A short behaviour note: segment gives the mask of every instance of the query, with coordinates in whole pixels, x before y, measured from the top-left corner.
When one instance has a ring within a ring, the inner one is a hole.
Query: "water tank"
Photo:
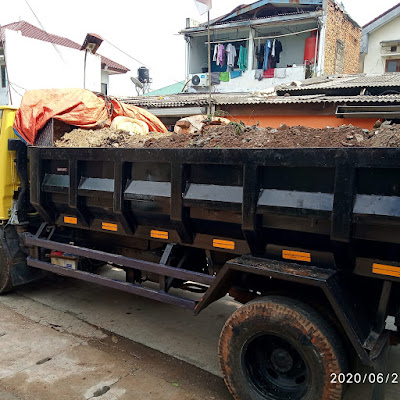
[[[316,54],[317,38],[317,31],[312,31],[310,37],[306,39],[305,43],[304,64],[314,64],[316,55],[318,59],[318,49]]]
[[[143,83],[147,83],[150,81],[149,70],[148,68],[144,67],[140,67],[138,70],[138,77],[139,81]]]

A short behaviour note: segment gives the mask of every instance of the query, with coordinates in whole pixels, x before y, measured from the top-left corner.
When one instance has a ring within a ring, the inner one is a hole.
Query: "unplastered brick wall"
[[[360,46],[361,38],[361,28],[356,25],[343,10],[335,0],[328,0],[326,34],[324,62],[324,74],[347,74],[358,73],[359,69]]]

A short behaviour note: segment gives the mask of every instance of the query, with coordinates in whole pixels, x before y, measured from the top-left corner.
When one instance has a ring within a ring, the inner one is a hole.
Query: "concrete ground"
[[[97,398],[103,400],[126,399],[231,399],[221,379],[218,365],[217,348],[219,334],[227,318],[239,305],[227,297],[212,305],[197,317],[193,317],[190,311],[99,286],[74,280],[57,277],[20,288],[17,292],[0,298],[0,400],[88,399]],[[349,389],[345,400],[363,400],[371,388],[366,385],[353,385]],[[389,372],[400,373],[400,347],[392,347],[389,362]],[[385,400],[394,400],[400,398],[400,385],[388,385]],[[101,394],[102,387],[110,388],[105,394]],[[119,274],[117,270],[107,274]]]

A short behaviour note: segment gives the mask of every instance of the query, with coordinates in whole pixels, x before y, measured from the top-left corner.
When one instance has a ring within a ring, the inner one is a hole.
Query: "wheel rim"
[[[252,338],[247,342],[243,348],[242,355],[242,365],[247,379],[266,399],[281,400],[285,399],[298,400],[303,399],[308,390],[309,384],[309,375],[306,363],[298,350],[288,341],[278,336],[271,334],[263,334]]]

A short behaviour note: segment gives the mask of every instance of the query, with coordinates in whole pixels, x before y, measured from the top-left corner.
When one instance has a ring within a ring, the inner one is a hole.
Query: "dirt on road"
[[[0,330],[0,398],[6,400],[147,400],[232,400],[222,379],[189,364],[116,335],[89,325],[81,321],[74,321],[82,326],[78,327],[81,335],[66,333],[58,323],[43,323],[41,319],[33,321],[0,304],[1,325]]]
[[[383,122],[382,126],[371,130],[363,129],[351,125],[343,125],[339,127],[328,127],[321,129],[298,126],[290,127],[284,124],[277,128],[264,128],[256,126],[244,126],[243,124],[234,122],[226,126],[209,126],[192,134],[162,134],[151,132],[147,135],[132,135],[123,131],[114,131],[109,128],[105,128],[97,130],[90,130],[76,129],[66,134],[56,142],[55,147],[104,147],[135,148],[139,147],[154,148],[279,148],[340,147],[400,147],[400,125]]]

